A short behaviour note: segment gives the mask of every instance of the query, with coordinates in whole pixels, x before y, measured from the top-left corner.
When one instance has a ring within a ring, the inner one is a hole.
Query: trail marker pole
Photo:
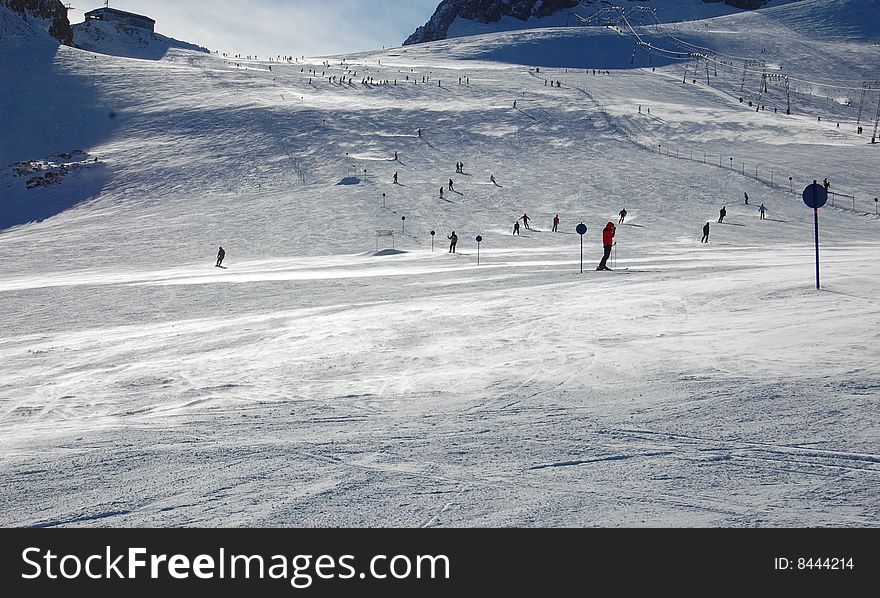
[[[386,206],[386,195],[383,191],[382,197],[383,201],[383,208],[387,207]]]
[[[435,231],[433,230],[430,231],[431,239],[431,249],[433,253],[434,251],[434,241]]]
[[[402,233],[406,234],[405,233],[405,220],[406,220],[405,216],[403,216],[401,217],[402,223]]]
[[[789,176],[790,186],[790,192],[793,192],[793,187],[792,178],[793,177]]]
[[[583,271],[583,235],[587,232],[587,228],[582,222],[576,227],[576,231],[580,237],[580,273],[584,272]]]
[[[875,204],[875,215],[879,214],[878,213],[878,198],[876,197],[874,198]]]
[[[803,201],[809,207],[813,208],[814,216],[815,261],[816,265],[816,288],[820,289],[819,243],[818,208],[824,206],[827,201],[827,190],[815,180],[812,184],[807,186],[803,192]]]
[[[480,244],[482,240],[482,236],[478,235],[474,238],[477,244],[477,265],[481,264],[480,263]]]

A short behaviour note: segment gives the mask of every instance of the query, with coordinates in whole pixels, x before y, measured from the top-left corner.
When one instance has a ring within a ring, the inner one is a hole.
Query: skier
[[[822,183],[827,193],[830,187],[830,183],[827,177],[825,177]]]
[[[417,131],[417,136],[420,137],[422,136],[421,129],[422,128],[418,128]]]
[[[529,230],[530,230],[529,223],[528,225],[529,217],[524,213],[522,217],[524,227]]]
[[[398,158],[398,153],[396,150],[394,153],[394,161],[399,161]]]
[[[442,200],[443,196],[444,190],[442,186],[439,189],[439,196]]]
[[[760,218],[761,220],[765,219],[765,213],[767,209],[766,208],[763,203],[759,206]]]
[[[217,256],[217,261],[215,265],[215,267],[221,267],[222,262],[225,257],[225,250],[220,245],[219,250]]]
[[[393,176],[393,184],[398,184],[398,172],[395,172]]]
[[[558,214],[556,215],[555,215],[553,219],[552,232],[558,232],[558,225],[560,221]]]
[[[513,108],[516,108],[517,102],[515,99],[513,102]]]
[[[453,180],[450,178],[448,182],[448,189],[451,191],[453,191]]]
[[[490,175],[490,180],[493,184],[497,186],[498,185],[496,180],[494,176],[495,175]]]
[[[723,220],[726,215],[726,208],[724,205],[720,210],[719,216],[718,223],[723,223]]]
[[[455,253],[455,250],[458,238],[455,232],[456,231],[452,231],[451,235],[447,237],[450,241],[450,245],[449,252],[454,253]]]
[[[621,225],[624,221],[627,214],[627,212],[624,207],[619,213],[619,222]]]
[[[749,205],[749,198],[747,193],[745,192],[743,193],[744,197],[745,205]]]
[[[520,235],[520,229],[519,220],[516,220],[513,227],[513,231],[512,234],[516,235]]]
[[[603,249],[604,251],[603,256],[596,270],[612,270],[607,267],[607,261],[610,256],[613,244],[613,239],[616,232],[615,225],[609,221],[606,225],[602,232],[603,244]]]
[[[709,222],[705,222],[707,223],[703,226],[703,235],[701,239],[701,243],[708,243],[709,231],[710,227]]]

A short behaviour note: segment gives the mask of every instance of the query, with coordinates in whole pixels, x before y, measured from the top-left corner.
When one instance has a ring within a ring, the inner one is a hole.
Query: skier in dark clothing
[[[530,230],[530,227],[528,223],[529,222],[529,218],[525,212],[521,218],[523,222],[523,224],[525,228]]]
[[[719,216],[718,223],[722,223],[724,218],[726,215],[726,208],[724,205],[720,210]]]
[[[451,192],[453,189],[453,180],[450,178],[448,182],[448,188]]]
[[[455,250],[458,238],[455,232],[456,231],[452,231],[451,235],[447,237],[450,241],[450,245],[449,252],[454,253],[455,253]]]
[[[613,240],[616,232],[615,225],[609,221],[603,230],[603,249],[604,251],[602,259],[596,270],[612,270],[607,267],[607,261],[610,256],[614,241]]]
[[[619,212],[619,223],[623,223],[627,214],[627,212],[625,208]]]
[[[225,250],[221,247],[220,246],[219,249],[217,256],[217,261],[215,265],[215,267],[221,267],[222,262],[225,257]]]
[[[708,243],[709,232],[710,228],[709,222],[708,222],[704,225],[703,230],[703,235],[701,239],[701,243]]]
[[[761,220],[765,219],[765,213],[767,209],[766,208],[763,203],[759,206],[760,218]]]
[[[516,220],[514,224],[512,234],[516,235],[520,235],[520,229],[519,220]]]
[[[744,192],[744,199],[745,205],[749,205],[749,198],[747,192]]]
[[[558,214],[553,218],[552,232],[557,232],[558,230],[558,225],[560,221]]]

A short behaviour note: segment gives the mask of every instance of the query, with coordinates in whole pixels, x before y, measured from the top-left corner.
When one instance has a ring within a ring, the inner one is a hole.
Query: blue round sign
[[[827,190],[821,185],[814,182],[814,183],[806,187],[803,192],[803,201],[808,207],[816,209],[824,206],[827,201]]]
[[[482,240],[482,236],[478,235],[475,239],[477,243],[480,243]]]
[[[576,232],[580,235],[584,235],[587,231],[587,227],[582,223],[580,223],[576,228]]]
[[[433,236],[435,235],[435,231],[433,230],[429,232],[431,233],[430,234]]]
[[[405,216],[402,216],[401,219],[404,220],[405,220]]]

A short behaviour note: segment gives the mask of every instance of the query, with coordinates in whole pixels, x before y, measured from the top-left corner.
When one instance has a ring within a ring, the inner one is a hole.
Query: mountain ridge
[[[497,24],[496,30],[568,25],[573,23],[570,17],[576,15],[576,10],[599,10],[613,5],[606,0],[442,0],[427,23],[419,27],[402,44],[409,45],[473,34],[471,27],[477,24],[488,25]],[[661,21],[688,20],[694,17],[706,17],[696,12],[710,10],[709,16],[716,16],[741,10],[754,10],[768,6],[797,0],[672,0],[627,0],[615,4],[628,8],[637,7],[654,9]],[[675,11],[669,11],[670,5],[676,6]],[[672,13],[684,10],[676,15]]]
[[[0,5],[8,8],[27,24],[35,25],[64,45],[72,45],[73,39],[73,32],[67,14],[67,8],[58,0],[0,0]]]

